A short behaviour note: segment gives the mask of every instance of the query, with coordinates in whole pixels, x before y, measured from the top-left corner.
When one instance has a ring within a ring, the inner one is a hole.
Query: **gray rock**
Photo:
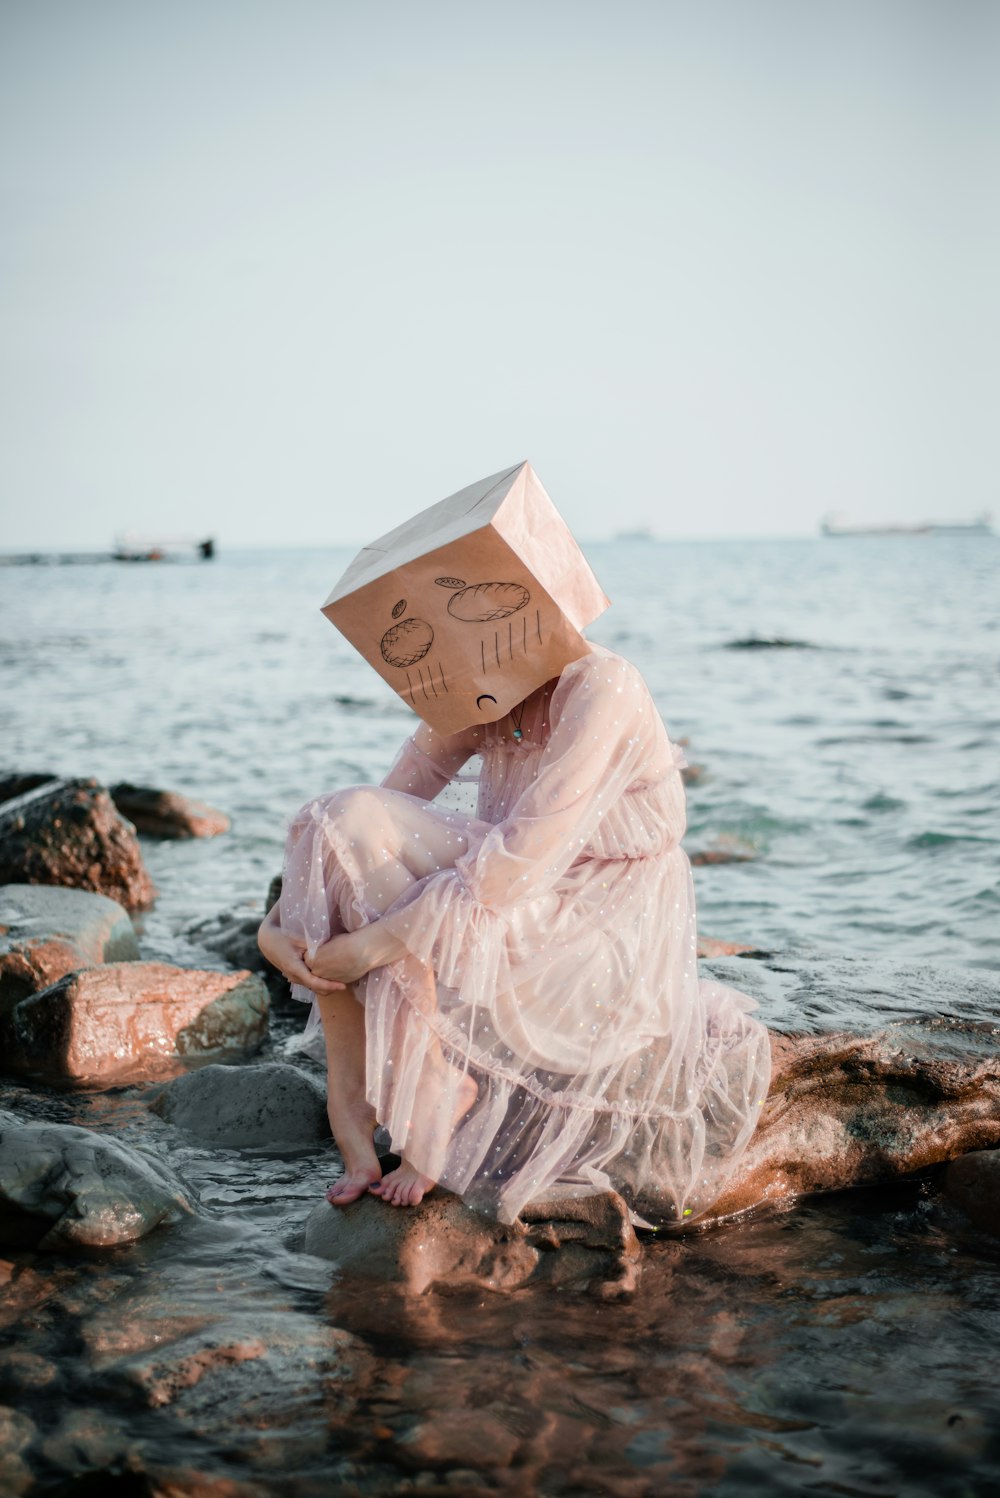
[[[104,963],[138,960],[140,951],[129,916],[119,904],[106,896],[78,889],[39,885],[10,884],[0,887],[0,1041],[4,1014],[20,999],[48,987],[73,970]]]
[[[18,1248],[30,1243],[39,1248],[108,1247],[141,1239],[161,1223],[171,1221],[190,1209],[179,1182],[165,1166],[115,1139],[72,1125],[24,1122],[8,1113],[1,1113],[0,1128],[0,1243]]]
[[[226,1147],[251,1148],[273,1145],[306,1145],[330,1136],[324,1088],[297,1067],[277,1062],[246,1066],[209,1065],[172,1080],[151,1105],[160,1116],[209,1144]]]
[[[1000,1149],[973,1151],[950,1162],[944,1174],[944,1189],[947,1196],[978,1226],[1000,1238]]]
[[[335,1262],[344,1276],[399,1285],[409,1293],[420,1294],[433,1286],[470,1286],[495,1291],[511,1291],[533,1281],[589,1285],[604,1297],[628,1294],[635,1286],[641,1252],[625,1204],[615,1193],[537,1204],[525,1210],[522,1220],[510,1226],[489,1220],[446,1191],[436,1190],[415,1208],[396,1209],[369,1195],[344,1208],[319,1204],[305,1222],[304,1251]]]
[[[23,1454],[38,1434],[35,1425],[27,1416],[8,1406],[0,1406],[0,1490],[6,1498],[15,1498],[33,1485],[33,1478]]]
[[[119,815],[106,789],[93,779],[46,781],[0,804],[0,882],[67,886],[102,893],[120,902],[128,911],[149,907],[156,893],[144,864],[133,825]]]
[[[197,922],[187,928],[186,934],[204,948],[217,953],[234,966],[262,974],[273,1003],[301,1015],[301,1006],[290,997],[290,985],[286,977],[265,959],[258,945],[257,936],[263,916],[259,914],[244,914],[221,912],[215,916]]]
[[[54,985],[15,1004],[9,1018],[11,1049],[4,1062],[8,1070],[83,1080],[140,1078],[161,1071],[164,1063],[177,1056],[250,1049],[258,1046],[267,1033],[269,1013],[268,993],[261,979],[247,972],[218,972],[179,968],[160,963],[131,962],[103,965],[74,972]]]

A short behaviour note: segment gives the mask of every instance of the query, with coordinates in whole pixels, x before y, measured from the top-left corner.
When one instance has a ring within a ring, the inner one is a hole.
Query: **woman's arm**
[[[304,960],[305,944],[303,940],[285,934],[280,928],[278,904],[274,903],[258,930],[258,947],[268,962],[292,982],[299,984],[314,992],[334,992],[345,988],[345,982],[319,977],[308,968]]]
[[[433,800],[458,772],[470,757],[477,752],[482,730],[476,727],[454,735],[442,735],[421,720],[414,734],[402,745],[389,771],[381,783],[383,788],[405,792],[425,800]]]
[[[606,810],[649,767],[662,726],[640,672],[622,657],[595,654],[575,662],[561,675],[550,704],[550,735],[540,758],[538,773],[502,822],[494,826],[478,849],[457,860],[454,873],[475,901],[495,910],[537,897],[553,886],[589,842]]]

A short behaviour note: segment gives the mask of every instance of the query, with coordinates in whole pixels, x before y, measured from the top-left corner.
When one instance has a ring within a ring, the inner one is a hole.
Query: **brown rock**
[[[0,884],[61,885],[105,894],[130,910],[149,907],[156,893],[142,859],[134,828],[119,815],[108,793],[96,780],[57,780],[44,783],[0,804]]]
[[[523,1221],[509,1226],[492,1221],[471,1209],[455,1196],[438,1189],[415,1209],[397,1210],[369,1195],[343,1209],[320,1203],[305,1223],[304,1251],[337,1263],[343,1275],[401,1285],[410,1293],[420,1294],[434,1285],[471,1285],[495,1291],[515,1290],[530,1280],[593,1285],[599,1295],[627,1293],[634,1285],[640,1250],[624,1202],[614,1193],[537,1205],[526,1209]]]
[[[984,1032],[976,1030],[966,1056],[939,1050],[932,1020],[861,1037],[844,1034],[813,1036],[771,1034],[773,1073],[767,1100],[737,1177],[699,1222],[720,1218],[761,1202],[782,1203],[796,1196],[895,1179],[968,1153],[1000,1146],[1000,1046]]]
[[[521,1443],[519,1436],[496,1415],[487,1410],[463,1410],[459,1409],[418,1425],[396,1440],[392,1454],[405,1466],[418,1469],[460,1466],[464,1468],[490,1470],[509,1467],[517,1454]]]
[[[735,863],[753,861],[757,856],[756,851],[751,844],[732,836],[720,836],[707,848],[693,852],[689,856],[691,866],[700,866]]]
[[[697,955],[699,959],[716,959],[722,957],[753,953],[760,950],[751,944],[728,941],[712,937],[699,933],[697,939]]]
[[[242,970],[228,973],[176,968],[165,963],[111,963],[72,973],[49,988],[15,1004],[9,1019],[13,1054],[5,1060],[9,1070],[78,1079],[138,1078],[160,1069],[168,1058],[257,1047],[267,1033],[269,1008],[266,988],[260,978]]]
[[[944,1187],[946,1195],[978,1226],[1000,1237],[1000,1148],[974,1151],[951,1161],[944,1174]]]
[[[178,839],[212,837],[227,831],[230,825],[229,818],[223,813],[205,803],[174,792],[122,782],[110,787],[110,794],[119,812],[130,820],[141,834],[159,839]]]
[[[97,964],[139,959],[139,948],[131,922],[122,907],[109,898],[83,890],[41,885],[6,885],[0,888],[0,1045],[2,1041],[3,1017],[17,1000],[48,987],[73,970]]]

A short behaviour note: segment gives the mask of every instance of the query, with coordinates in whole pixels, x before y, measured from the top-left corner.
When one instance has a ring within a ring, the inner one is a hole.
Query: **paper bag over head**
[[[431,506],[364,549],[356,556],[323,605],[322,611],[411,707],[436,730],[446,734],[499,718],[589,649],[580,631],[610,604],[581,551],[528,462],[480,481]]]

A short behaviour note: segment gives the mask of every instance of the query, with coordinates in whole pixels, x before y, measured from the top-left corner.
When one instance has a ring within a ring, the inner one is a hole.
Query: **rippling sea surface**
[[[331,1434],[324,1455],[315,1438],[324,1413],[303,1400],[301,1460],[282,1445],[280,1480],[254,1440],[226,1426],[179,1430],[137,1413],[131,1434],[160,1460],[261,1481],[266,1492],[324,1492],[323,1473],[361,1492],[403,1491],[415,1475],[389,1460],[372,1431],[397,1428],[433,1403],[493,1409],[515,1434],[549,1411],[554,1452],[542,1491],[624,1493],[694,1493],[977,1494],[1000,1487],[995,1380],[988,1371],[1000,1327],[1000,1267],[994,1243],[964,1224],[925,1181],[844,1194],[648,1249],[646,1274],[632,1304],[612,1307],[540,1290],[503,1298],[431,1297],[400,1314],[338,1301],[335,1271],[288,1248],[333,1164],[329,1149],[277,1159],[194,1149],[148,1121],[137,1091],[63,1094],[11,1087],[0,1101],[25,1113],[111,1127],[164,1151],[201,1199],[206,1215],[186,1228],[160,1232],[97,1269],[48,1255],[54,1272],[137,1285],[245,1311],[248,1302],[351,1326],[398,1379],[360,1435]],[[755,857],[695,869],[700,931],[775,951],[830,952],[952,967],[1000,968],[1000,539],[936,536],[591,546],[587,552],[614,606],[587,632],[641,667],[670,731],[704,773],[688,792],[688,851],[731,845]],[[143,845],[160,898],[139,922],[144,955],[188,964],[207,961],[188,927],[219,910],[260,910],[293,811],[317,792],[381,777],[413,719],[318,612],[351,551],[224,552],[213,564],[0,567],[3,765],[173,788],[212,802],[232,816],[232,832],[216,840]],[[22,1336],[53,1360],[85,1358],[64,1316],[38,1313]],[[516,1474],[485,1467],[477,1480],[517,1492]]]

